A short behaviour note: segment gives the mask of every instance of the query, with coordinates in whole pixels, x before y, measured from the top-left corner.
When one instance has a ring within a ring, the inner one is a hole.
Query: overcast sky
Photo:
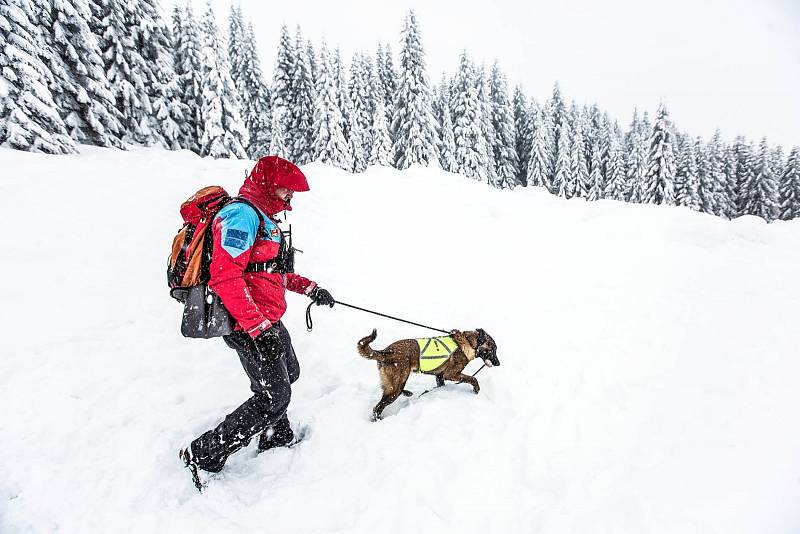
[[[740,133],[756,141],[766,135],[771,144],[800,145],[800,0],[617,0],[437,1],[419,2],[356,0],[265,2],[258,0],[239,0],[246,20],[253,22],[266,75],[271,77],[281,24],[286,23],[293,33],[297,23],[316,46],[324,36],[331,48],[339,44],[346,59],[356,50],[375,52],[378,42],[391,42],[396,57],[404,15],[409,8],[415,9],[427,55],[429,77],[438,83],[443,70],[450,75],[455,71],[461,51],[465,48],[477,62],[498,60],[511,85],[521,84],[527,95],[542,101],[549,96],[555,79],[559,81],[564,97],[582,103],[595,102],[626,126],[635,106],[653,114],[660,100],[666,100],[673,121],[684,131],[708,138],[718,126],[727,140]],[[211,0],[220,19],[227,19],[231,0]],[[205,9],[205,4],[195,0],[196,13]]]

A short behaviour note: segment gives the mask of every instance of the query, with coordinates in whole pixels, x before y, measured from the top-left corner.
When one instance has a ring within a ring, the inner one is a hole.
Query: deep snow
[[[178,204],[201,186],[217,183],[235,192],[250,162],[201,159],[190,153],[137,148],[129,152],[83,147],[81,157],[45,156],[0,149],[0,212],[3,216],[0,388],[0,532],[310,532],[785,533],[800,531],[800,398],[797,329],[800,306],[800,222],[766,224],[750,216],[730,222],[684,209],[559,199],[536,189],[502,191],[434,169],[374,169],[356,176],[316,164],[305,167],[313,191],[296,196],[290,219],[298,248],[297,271],[329,289],[338,300],[442,328],[486,328],[498,342],[501,367],[481,371],[479,396],[466,385],[449,385],[425,396],[398,400],[377,424],[368,420],[379,393],[375,365],[357,356],[355,341],[378,327],[377,348],[397,339],[436,334],[342,307],[314,309],[314,331],[304,330],[305,297],[290,294],[286,319],[303,369],[290,406],[290,418],[311,432],[300,446],[255,456],[254,445],[231,457],[223,475],[198,495],[175,452],[249,396],[248,383],[234,353],[219,340],[184,340],[179,333],[180,306],[169,298],[165,283],[165,256],[179,224]],[[434,385],[431,376],[413,376],[409,386],[416,394]]]

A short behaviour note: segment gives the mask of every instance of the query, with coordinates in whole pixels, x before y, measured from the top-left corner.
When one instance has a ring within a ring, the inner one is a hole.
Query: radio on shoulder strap
[[[277,256],[271,260],[264,262],[254,262],[247,265],[245,272],[262,272],[282,274],[294,273],[294,258],[295,252],[302,253],[302,250],[296,249],[292,246],[292,231],[290,225],[288,231],[281,230],[281,238],[279,250]]]

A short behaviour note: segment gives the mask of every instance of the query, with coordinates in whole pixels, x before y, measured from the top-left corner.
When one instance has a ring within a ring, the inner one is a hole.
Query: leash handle
[[[313,300],[308,306],[306,312],[306,320],[307,332],[311,332],[313,328],[313,325],[311,315],[311,308],[314,304]]]
[[[439,332],[450,334],[450,331],[432,327],[385,314],[338,301],[334,300],[334,303],[387,318]],[[308,306],[306,312],[306,321],[307,331],[311,331],[313,327],[313,324],[311,316],[311,308],[314,302],[311,302]]]

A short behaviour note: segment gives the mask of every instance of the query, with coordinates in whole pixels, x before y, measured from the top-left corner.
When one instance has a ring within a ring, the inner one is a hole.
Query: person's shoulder
[[[259,226],[259,217],[254,208],[243,202],[234,201],[226,205],[217,213],[216,217],[226,223],[241,225],[255,226]]]

